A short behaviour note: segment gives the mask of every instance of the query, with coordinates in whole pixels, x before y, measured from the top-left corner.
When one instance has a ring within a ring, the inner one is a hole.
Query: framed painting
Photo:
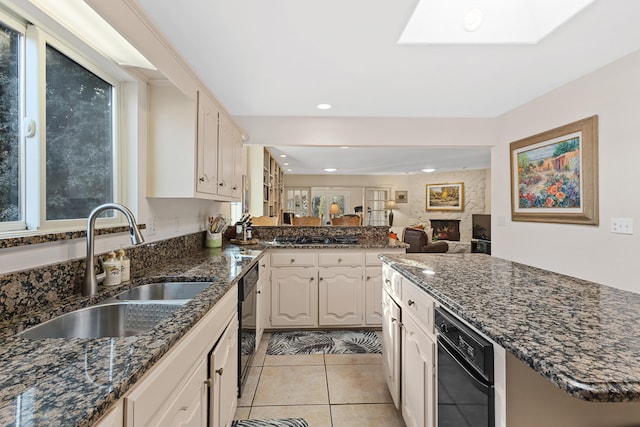
[[[433,210],[446,211],[464,211],[464,183],[449,183],[445,184],[426,184],[426,210],[429,211]]]
[[[402,191],[395,191],[395,202],[398,203],[407,203],[408,201],[408,191],[404,190],[400,190]]]
[[[511,181],[511,214],[513,221],[567,223],[598,225],[598,116],[594,116],[520,140],[510,143]]]

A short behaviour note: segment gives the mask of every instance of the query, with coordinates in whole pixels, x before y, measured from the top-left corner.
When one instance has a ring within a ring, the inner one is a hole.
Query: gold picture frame
[[[598,116],[593,116],[510,143],[511,195],[511,215],[513,221],[563,223],[598,225],[599,221],[598,196]]]
[[[426,211],[464,211],[464,185],[463,181],[458,183],[434,184],[426,184]]]

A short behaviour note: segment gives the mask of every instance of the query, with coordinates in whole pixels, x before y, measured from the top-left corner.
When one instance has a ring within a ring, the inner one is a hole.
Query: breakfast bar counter
[[[640,295],[622,290],[482,254],[404,254],[379,256],[384,262],[436,299],[439,304],[446,307],[568,394],[582,400],[596,402],[640,402],[640,331],[637,326],[640,316]]]

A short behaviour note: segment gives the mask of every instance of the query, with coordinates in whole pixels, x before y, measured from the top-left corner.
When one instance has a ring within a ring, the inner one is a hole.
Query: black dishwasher
[[[493,345],[442,307],[437,307],[435,313],[435,322],[438,333],[438,359],[437,363],[438,389],[438,427],[494,427],[495,423]]]
[[[258,262],[250,268],[238,282],[238,320],[239,324],[238,345],[238,397],[241,397],[242,389],[247,377],[251,361],[257,347],[256,339],[257,317],[257,302],[256,287],[259,276],[259,271]]]

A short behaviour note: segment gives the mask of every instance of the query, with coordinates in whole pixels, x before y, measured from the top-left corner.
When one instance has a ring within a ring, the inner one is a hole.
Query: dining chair
[[[293,217],[292,220],[292,225],[295,226],[321,226],[321,218],[317,217],[305,216],[307,217]]]
[[[279,217],[277,216],[269,217],[271,216],[260,216],[258,217],[252,217],[251,222],[253,226],[277,226]]]

